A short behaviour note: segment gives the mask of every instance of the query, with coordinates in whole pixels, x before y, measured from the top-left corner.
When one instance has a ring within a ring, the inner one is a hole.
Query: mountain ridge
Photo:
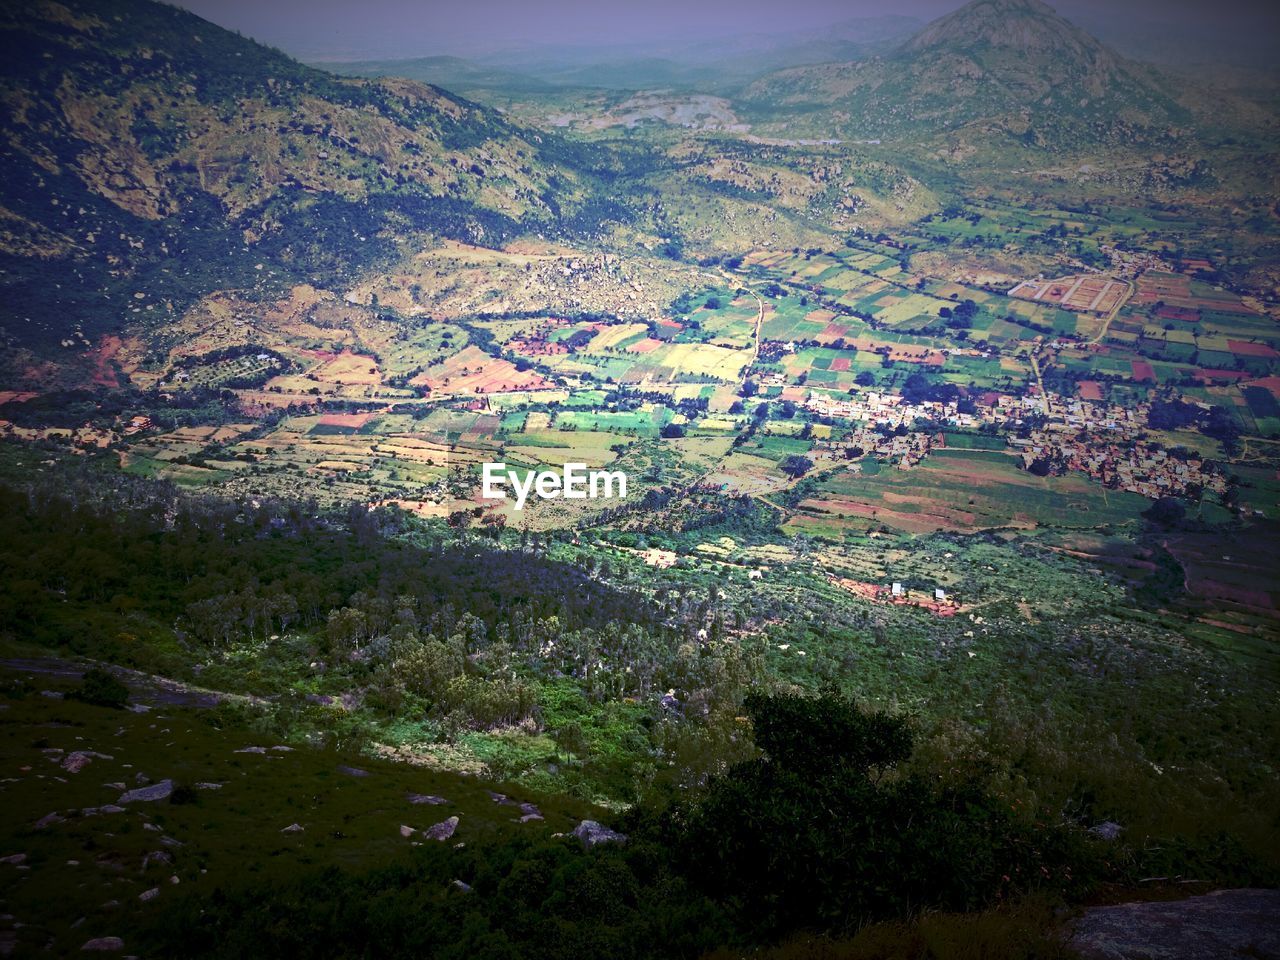
[[[993,125],[1032,145],[1061,147],[1072,142],[1114,143],[1126,140],[1163,140],[1186,116],[1143,68],[1130,63],[1038,0],[975,0],[958,10],[932,21],[892,52],[869,60],[795,68],[763,77],[744,90],[743,99],[767,112],[770,104],[789,109],[836,109],[849,117],[842,129],[850,135],[891,136],[915,133],[927,135],[976,123]]]

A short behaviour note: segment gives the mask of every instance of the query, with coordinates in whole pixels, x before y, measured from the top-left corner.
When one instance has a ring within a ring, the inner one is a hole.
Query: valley
[[[138,955],[455,956],[950,956],[947,937],[980,937],[996,957],[1067,956],[1062,921],[1098,904],[1276,883],[1280,590],[1271,543],[1280,522],[1280,248],[1274,103],[1263,87],[1224,85],[1216,102],[1163,67],[1127,59],[1037,0],[978,0],[927,24],[894,16],[825,38],[676,62],[492,63],[442,57],[308,66],[184,11],[144,0],[50,2],[0,15],[0,31],[25,52],[1,73],[0,289],[0,751],[7,825],[0,857],[0,956],[68,952],[103,937]],[[484,497],[484,468],[499,462],[520,478],[577,464],[627,477],[620,497]],[[163,782],[163,798],[123,799]]]

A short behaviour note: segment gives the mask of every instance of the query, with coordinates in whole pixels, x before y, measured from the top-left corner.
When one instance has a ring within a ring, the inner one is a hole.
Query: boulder
[[[588,849],[597,845],[607,843],[626,843],[628,838],[626,835],[613,830],[593,820],[584,820],[572,831],[573,835],[578,838],[584,848]]]
[[[452,837],[459,823],[459,817],[453,816],[445,820],[435,824],[422,831],[423,838],[444,841]]]
[[[295,822],[284,828],[279,832],[286,833],[299,833],[304,831],[304,827]]]
[[[1087,833],[1106,841],[1113,841],[1117,839],[1123,831],[1123,827],[1119,824],[1112,821],[1105,821],[1090,828]]]
[[[71,773],[77,773],[91,762],[95,758],[111,760],[111,756],[90,751],[75,751],[66,755],[62,760],[61,765],[63,769]]]
[[[168,799],[173,791],[173,780],[166,779],[128,791],[121,795],[117,803],[124,804],[135,802],[153,802]]]
[[[408,794],[408,802],[412,804],[420,805],[424,804],[429,805],[443,805],[449,803],[446,799],[442,797],[434,795],[426,795],[414,793]]]
[[[88,941],[82,946],[81,951],[93,951],[104,952],[119,951],[124,948],[124,943],[121,938],[112,936],[95,938]]]

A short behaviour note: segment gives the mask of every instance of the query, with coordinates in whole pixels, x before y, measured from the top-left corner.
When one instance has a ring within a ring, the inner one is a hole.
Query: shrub
[[[119,709],[127,705],[129,694],[128,688],[111,674],[99,668],[90,668],[84,675],[80,686],[68,696],[90,704]]]

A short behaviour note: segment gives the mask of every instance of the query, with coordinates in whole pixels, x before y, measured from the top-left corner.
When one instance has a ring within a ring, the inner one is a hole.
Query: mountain
[[[1038,145],[1061,147],[1076,142],[1121,142],[1160,139],[1186,117],[1146,68],[1129,62],[1037,0],[975,0],[955,12],[931,22],[890,54],[868,60],[824,64],[776,72],[748,86],[741,98],[763,113],[814,109],[834,113],[833,121],[845,135],[880,137],[940,133],[979,123]]]
[[[543,94],[563,88],[590,88],[631,91],[662,87],[697,92],[727,93],[769,72],[795,66],[869,57],[891,49],[921,26],[920,21],[901,15],[846,19],[819,31],[810,30],[776,33],[752,33],[710,37],[702,36],[611,45],[541,45],[496,49],[467,59],[451,56],[316,63],[338,74],[369,77],[400,76],[435,84],[482,99],[490,90],[510,94]]]
[[[454,56],[430,56],[421,58],[337,62],[322,65],[332,72],[346,76],[381,77],[401,77],[440,86],[455,91],[498,89],[537,92],[553,89],[552,85],[531,75]]]
[[[301,64],[181,10],[146,0],[122,0],[106,5],[87,0],[7,5],[0,17],[0,241],[0,323],[9,344],[80,346],[93,332],[156,310],[168,313],[215,287],[252,287],[340,276],[393,253],[413,234],[435,233],[484,244],[529,229],[553,230],[581,213],[593,191],[581,149],[513,126],[495,112],[418,81],[341,79]]]

